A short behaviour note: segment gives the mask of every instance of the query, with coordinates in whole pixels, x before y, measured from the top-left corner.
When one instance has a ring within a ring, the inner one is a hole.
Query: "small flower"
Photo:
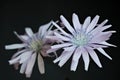
[[[25,28],[26,34],[24,35],[18,35],[17,32],[14,32],[15,34],[23,43],[17,44],[7,45],[6,44],[5,49],[9,50],[12,49],[18,49],[18,52],[15,53],[9,61],[10,64],[15,66],[16,69],[18,69],[18,66],[21,64],[20,74],[21,72],[22,74],[25,73],[26,75],[26,77],[30,77],[32,73],[32,72],[35,62],[37,56],[38,67],[41,74],[44,74],[45,72],[44,62],[42,56],[44,57],[49,56],[47,57],[51,56],[47,53],[47,49],[48,51],[51,47],[51,45],[54,41],[53,39],[53,41],[49,39],[48,39],[45,37],[53,34],[53,33],[50,26],[52,21],[47,24],[40,26],[39,31],[36,33],[32,33],[34,32],[30,29],[32,28]]]
[[[97,50],[105,56],[111,60],[113,59],[105,52],[103,48],[107,48],[109,46],[114,46],[115,48],[115,45],[110,44],[106,42],[115,31],[104,31],[107,29],[111,27],[111,25],[105,25],[108,21],[109,20],[104,20],[101,24],[97,24],[99,19],[99,17],[97,14],[91,21],[91,17],[87,17],[84,22],[83,24],[80,24],[78,16],[74,13],[72,17],[73,27],[69,24],[69,23],[65,18],[65,17],[61,15],[60,18],[62,22],[65,27],[70,33],[66,32],[57,24],[53,22],[53,25],[57,27],[60,31],[60,33],[58,32],[54,32],[55,35],[65,43],[58,44],[51,46],[51,49],[55,49],[57,50],[61,48],[65,49],[64,50],[60,56],[54,60],[54,63],[59,62],[58,66],[59,65],[61,67],[66,63],[69,58],[73,55],[72,60],[71,67],[71,71],[76,71],[77,67],[80,57],[82,57],[84,62],[86,72],[88,69],[90,60],[89,57],[91,57],[96,64],[101,68],[102,66],[98,57],[95,51],[93,50]]]

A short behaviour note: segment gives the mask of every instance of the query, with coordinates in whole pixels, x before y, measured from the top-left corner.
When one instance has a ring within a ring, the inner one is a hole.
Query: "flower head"
[[[42,56],[44,57],[49,56],[47,57],[51,56],[47,53],[47,49],[48,51],[51,47],[51,44],[55,41],[53,40],[47,39],[46,36],[50,36],[54,34],[53,33],[51,29],[51,22],[53,21],[50,22],[47,24],[40,26],[39,31],[37,33],[33,33],[32,29],[30,28],[25,28],[26,34],[24,35],[18,35],[17,32],[14,32],[15,34],[23,43],[17,44],[7,45],[4,47],[8,50],[13,49],[18,49],[18,52],[15,53],[9,61],[10,64],[15,66],[16,69],[18,69],[18,66],[21,64],[20,74],[21,72],[22,74],[25,73],[26,75],[26,77],[30,77],[32,73],[32,72],[35,62],[37,56],[38,67],[41,74],[44,74],[45,72],[44,66],[44,62]]]
[[[56,36],[57,37],[63,41],[63,43],[59,44],[58,44],[51,46],[52,49],[56,49],[57,50],[61,48],[65,49],[64,50],[60,56],[54,60],[54,64],[55,63],[59,61],[59,64],[57,64],[61,67],[66,63],[69,58],[73,55],[72,59],[71,68],[72,71],[76,71],[77,67],[80,57],[82,57],[85,65],[85,70],[88,70],[90,60],[89,59],[89,55],[97,65],[101,68],[102,66],[98,57],[95,51],[94,52],[95,48],[97,50],[105,56],[110,59],[113,59],[102,49],[110,46],[115,46],[106,42],[115,31],[104,31],[107,29],[111,27],[111,25],[105,25],[108,21],[109,20],[104,20],[102,23],[98,24],[99,17],[97,14],[91,21],[91,17],[87,17],[82,25],[79,21],[79,20],[78,16],[74,13],[72,17],[73,27],[72,27],[62,14],[60,17],[62,23],[69,32],[69,33],[64,30],[57,24],[53,22],[53,25],[57,27],[60,31],[61,32],[54,32],[54,33]]]

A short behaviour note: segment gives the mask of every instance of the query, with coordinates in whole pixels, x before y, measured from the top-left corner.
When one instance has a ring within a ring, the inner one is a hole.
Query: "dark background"
[[[36,2],[19,0],[14,1],[10,0],[9,1],[5,0],[4,0],[0,2],[0,80],[120,80],[119,77],[119,67],[120,69],[119,63],[120,63],[119,59],[120,55],[119,51],[120,33],[119,35],[120,26],[119,3],[115,0],[94,0],[96,1],[90,0],[58,0],[60,1],[54,0],[56,1],[50,0],[48,1],[44,0],[40,0]],[[77,71],[75,72],[71,72],[70,69],[70,65],[71,59],[61,68],[58,67],[57,64],[53,64],[52,62],[55,58],[45,58],[45,62],[46,74],[42,75],[38,72],[37,64],[35,64],[31,78],[26,78],[25,75],[21,75],[18,70],[14,70],[13,66],[9,66],[8,60],[9,60],[12,55],[16,52],[16,50],[5,51],[4,46],[7,44],[17,43],[20,42],[17,37],[13,34],[13,31],[17,31],[20,34],[24,34],[24,28],[27,27],[31,27],[35,33],[38,30],[39,26],[48,22],[51,20],[58,20],[60,15],[63,14],[69,21],[71,24],[71,19],[72,13],[77,13],[80,18],[80,20],[82,23],[87,16],[91,16],[93,18],[96,14],[100,15],[100,19],[99,23],[105,19],[109,19],[109,20],[108,24],[112,24],[114,26],[109,29],[111,30],[115,30],[118,32],[113,35],[112,36],[110,41],[107,41],[118,46],[117,48],[109,47],[111,48],[105,49],[106,51],[113,59],[112,61],[107,58],[101,54],[99,52],[98,55],[99,57],[103,66],[102,70],[91,60],[89,68],[89,70],[87,73],[84,69],[84,64],[82,59],[80,59],[80,60]]]

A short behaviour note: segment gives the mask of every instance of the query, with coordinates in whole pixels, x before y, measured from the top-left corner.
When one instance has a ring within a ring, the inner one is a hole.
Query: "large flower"
[[[105,56],[111,60],[112,58],[105,52],[103,48],[107,48],[108,46],[112,46],[116,47],[114,45],[110,44],[107,42],[105,41],[109,40],[109,39],[113,32],[114,33],[116,32],[114,31],[104,31],[107,29],[111,27],[111,25],[105,25],[108,21],[109,20],[105,20],[100,24],[98,24],[99,17],[97,14],[91,21],[91,17],[87,17],[82,25],[79,21],[79,20],[78,16],[74,13],[72,17],[73,27],[72,27],[62,14],[60,17],[62,23],[65,27],[70,33],[69,33],[64,30],[57,24],[53,22],[53,25],[57,27],[60,31],[61,32],[54,32],[54,33],[56,36],[57,37],[63,41],[64,41],[64,43],[58,44],[51,46],[52,49],[56,49],[57,50],[61,48],[65,49],[64,50],[60,56],[54,60],[54,63],[59,62],[58,66],[59,65],[61,67],[66,63],[69,58],[73,55],[72,60],[71,67],[71,71],[76,71],[79,60],[81,56],[82,56],[84,63],[86,72],[88,69],[90,60],[89,59],[89,55],[97,65],[101,68],[102,66],[98,57],[95,51],[93,50],[97,50]]]
[[[25,28],[26,34],[24,35],[18,35],[17,32],[14,32],[15,34],[23,43],[17,44],[7,45],[4,47],[8,50],[13,49],[19,49],[18,52],[17,52],[13,55],[11,60],[9,60],[9,63],[12,65],[13,64],[17,70],[19,68],[17,67],[21,64],[20,74],[21,72],[22,74],[25,73],[26,75],[26,77],[30,77],[35,63],[36,58],[37,56],[38,67],[41,74],[44,74],[45,72],[44,66],[44,62],[42,56],[44,57],[49,56],[51,55],[48,55],[47,50],[49,50],[51,45],[54,41],[54,40],[47,39],[46,36],[52,35],[53,33],[51,29],[51,22],[53,21],[50,22],[47,24],[40,26],[39,31],[36,33],[32,33],[34,32],[30,29],[32,28]]]

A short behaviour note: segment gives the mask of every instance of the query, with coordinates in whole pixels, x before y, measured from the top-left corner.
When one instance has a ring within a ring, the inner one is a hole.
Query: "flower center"
[[[88,42],[88,36],[82,33],[78,33],[80,34],[75,35],[72,41],[73,43],[74,44],[78,46],[83,46],[87,44]]]
[[[35,50],[33,51],[39,52],[41,50],[42,46],[43,45],[42,40],[38,39],[36,40],[32,40],[29,45],[30,45],[30,49]]]

